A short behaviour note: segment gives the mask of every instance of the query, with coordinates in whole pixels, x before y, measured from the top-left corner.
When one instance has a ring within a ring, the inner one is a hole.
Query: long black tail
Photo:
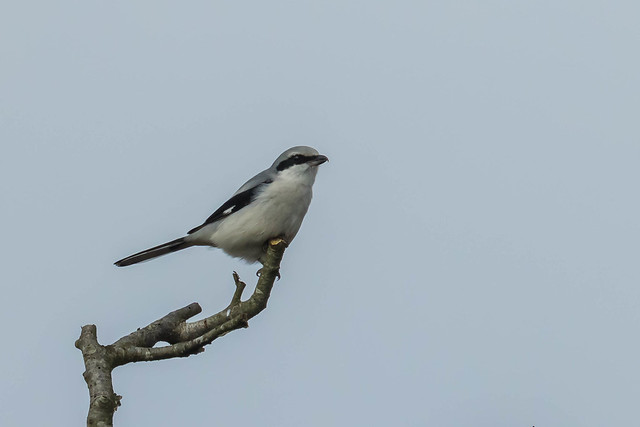
[[[170,253],[178,251],[194,245],[193,243],[185,242],[185,238],[180,238],[157,246],[140,252],[127,257],[116,262],[114,264],[119,267],[131,265]]]

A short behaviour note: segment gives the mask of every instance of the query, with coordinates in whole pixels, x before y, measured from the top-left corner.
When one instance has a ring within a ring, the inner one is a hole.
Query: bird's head
[[[317,166],[328,161],[327,157],[318,153],[316,149],[306,146],[297,146],[289,149],[282,153],[275,161],[272,166],[278,174],[297,175],[310,175],[314,177],[317,171]]]

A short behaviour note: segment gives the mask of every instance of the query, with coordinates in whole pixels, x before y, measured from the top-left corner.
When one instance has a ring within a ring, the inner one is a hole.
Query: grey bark
[[[204,347],[223,335],[236,329],[248,327],[248,320],[255,316],[265,309],[275,280],[279,275],[280,263],[287,244],[283,239],[273,239],[268,243],[267,254],[255,291],[247,301],[241,301],[242,293],[246,285],[239,278],[237,273],[233,273],[236,289],[230,304],[223,310],[207,318],[192,322],[186,321],[203,311],[197,302],[172,312],[143,328],[139,329],[109,345],[98,344],[96,325],[86,325],[82,327],[81,335],[74,345],[82,351],[85,367],[84,377],[88,387],[90,396],[89,411],[87,419],[87,426],[113,426],[113,414],[120,405],[121,397],[114,392],[112,382],[112,372],[114,368],[133,362],[161,360],[178,357],[187,357],[204,351]],[[169,345],[155,348],[154,344],[165,341]]]

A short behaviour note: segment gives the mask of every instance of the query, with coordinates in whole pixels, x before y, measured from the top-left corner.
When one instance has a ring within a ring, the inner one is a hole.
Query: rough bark
[[[207,318],[192,322],[186,321],[202,311],[198,303],[193,303],[170,313],[145,327],[137,330],[109,345],[98,344],[96,325],[86,325],[82,327],[81,335],[74,345],[82,351],[85,365],[84,377],[89,390],[90,400],[87,426],[113,426],[113,415],[120,403],[121,397],[114,392],[112,382],[112,372],[114,368],[133,362],[161,360],[178,357],[184,357],[203,352],[206,345],[229,332],[241,328],[248,328],[248,320],[255,316],[265,309],[275,280],[279,275],[279,268],[286,245],[283,239],[273,239],[268,244],[266,259],[254,292],[250,298],[245,301],[241,301],[242,293],[246,285],[239,278],[237,273],[233,273],[236,289],[230,304],[223,310]],[[170,345],[154,348],[157,342],[165,342]]]

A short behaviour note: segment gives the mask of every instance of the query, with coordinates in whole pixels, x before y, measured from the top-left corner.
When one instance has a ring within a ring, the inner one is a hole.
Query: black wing
[[[199,230],[205,226],[220,220],[236,212],[250,204],[255,199],[260,187],[271,182],[271,180],[267,180],[267,181],[233,196],[213,213],[204,223],[199,226],[194,228],[187,233],[191,234]]]

